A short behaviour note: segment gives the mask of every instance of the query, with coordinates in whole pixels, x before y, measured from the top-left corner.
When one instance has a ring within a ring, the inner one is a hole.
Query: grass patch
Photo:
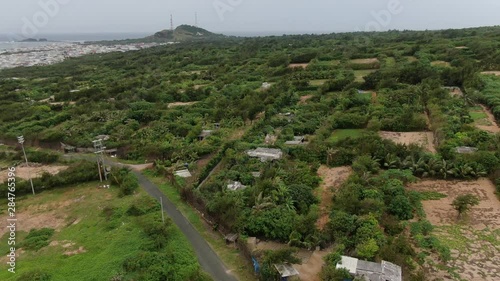
[[[151,181],[159,186],[164,195],[176,205],[178,209],[190,222],[194,226],[227,266],[230,269],[237,275],[240,281],[253,281],[257,280],[253,273],[253,267],[244,260],[237,249],[227,246],[225,242],[219,234],[209,230],[196,211],[182,200],[178,191],[170,185],[165,183],[165,180],[154,175],[152,171],[146,170],[143,174]]]
[[[374,72],[378,70],[355,70],[354,73],[356,78],[355,81],[358,82],[362,83],[365,82],[364,77],[365,77]]]
[[[327,81],[329,80],[326,79],[319,79],[315,80],[311,80],[310,82],[310,85],[313,86],[317,87],[321,86]]]
[[[418,58],[417,58],[413,56],[408,56],[405,58],[409,61],[407,62],[414,62],[418,61]]]
[[[487,114],[485,113],[481,107],[473,107],[469,112],[469,113],[471,117],[477,125],[488,126],[492,125],[488,118]]]
[[[435,61],[431,62],[431,65],[437,67],[451,67],[451,64],[449,62],[443,61]]]
[[[387,58],[386,58],[385,62],[385,66],[388,68],[392,68],[396,66],[396,61],[394,57],[389,57]]]
[[[350,137],[350,138],[354,138],[361,137],[366,130],[362,129],[338,129],[340,130],[335,130],[330,139],[332,141],[337,141]]]
[[[422,191],[417,193],[421,194],[420,195],[421,200],[425,201],[432,200],[439,200],[448,196],[445,194],[434,191]]]
[[[109,280],[114,276],[123,272],[122,264],[127,259],[137,254],[143,249],[146,237],[136,217],[126,215],[126,211],[138,197],[148,195],[142,190],[138,190],[135,195],[119,198],[117,189],[96,189],[97,182],[67,188],[43,192],[35,197],[27,196],[18,199],[18,214],[29,213],[34,216],[55,217],[64,217],[64,225],[60,227],[50,236],[47,230],[28,233],[19,231],[17,238],[19,243],[33,242],[35,246],[44,246],[37,251],[26,249],[22,252],[18,250],[19,256],[15,275],[7,271],[7,266],[3,261],[0,267],[0,280],[10,280],[15,281],[20,275],[29,273],[34,269],[50,274],[53,281],[80,280]],[[177,229],[169,238],[171,246],[164,250],[173,253],[182,249],[182,256],[191,259],[193,264],[197,266],[197,260],[187,241]],[[7,253],[8,249],[7,240],[9,234],[4,234],[0,243],[0,252]],[[56,244],[46,246],[49,239]],[[104,213],[103,209],[110,210],[109,214]],[[74,253],[83,247],[81,251]]]

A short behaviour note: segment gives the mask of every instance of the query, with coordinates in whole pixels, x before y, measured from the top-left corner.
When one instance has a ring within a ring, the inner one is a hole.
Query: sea
[[[82,43],[88,41],[122,40],[127,39],[134,39],[143,38],[147,36],[151,35],[151,33],[84,33],[80,34],[38,34],[32,38],[39,39],[43,38],[49,40],[46,42],[19,42],[19,37],[11,34],[0,34],[0,52],[7,51],[11,49],[20,48],[29,48],[43,46],[49,44],[60,43],[77,42]]]

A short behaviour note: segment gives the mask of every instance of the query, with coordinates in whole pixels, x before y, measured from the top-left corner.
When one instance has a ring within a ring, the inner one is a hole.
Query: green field
[[[396,65],[396,61],[394,57],[388,57],[387,59],[386,57],[385,64],[386,64],[385,67],[395,67]]]
[[[482,119],[487,119],[487,115],[484,112],[480,111],[471,111],[470,114],[473,120],[475,121],[484,120]]]
[[[311,86],[315,86],[317,87],[321,86],[327,81],[329,80],[326,79],[319,79],[315,80],[311,80],[310,83]]]
[[[330,139],[330,140],[334,141],[338,141],[349,137],[352,138],[354,138],[361,137],[366,130],[362,129],[338,129],[340,130],[335,130]]]
[[[433,66],[440,67],[451,67],[451,64],[449,62],[443,61],[435,61],[431,62],[432,67]]]
[[[354,71],[356,79],[355,81],[357,82],[361,82],[361,83],[365,81],[364,78],[365,77],[370,74],[378,70],[357,70],[355,71]]]
[[[34,197],[30,196],[24,199],[18,198],[18,205],[17,214],[23,218],[33,217],[38,219],[40,227],[52,227],[57,230],[50,240],[53,244],[37,251],[27,250],[18,250],[19,255],[15,275],[7,271],[7,267],[3,261],[0,267],[0,280],[15,280],[21,275],[34,269],[49,273],[53,281],[82,280],[109,280],[114,276],[123,272],[122,264],[124,260],[137,254],[143,249],[146,239],[144,232],[138,225],[139,217],[126,216],[125,212],[134,200],[141,196],[148,196],[141,190],[134,196],[119,198],[115,189],[96,189],[97,182],[65,189],[44,192]],[[196,258],[187,241],[177,229],[173,229],[169,241],[163,250],[173,253],[182,251],[183,255],[178,255],[178,262],[187,268],[199,268]],[[7,233],[1,238],[0,252],[7,253]],[[110,220],[103,213],[103,208],[111,208],[115,211]],[[22,242],[27,235],[26,231],[18,231],[17,236],[17,243]],[[84,250],[74,255],[65,255],[66,252]],[[5,209],[2,209],[2,220],[6,219]]]

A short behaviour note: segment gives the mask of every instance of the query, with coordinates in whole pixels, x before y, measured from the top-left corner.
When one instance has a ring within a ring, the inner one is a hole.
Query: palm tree
[[[384,159],[384,164],[382,165],[386,168],[391,169],[396,169],[400,167],[401,167],[401,159],[395,155],[390,153],[388,153]]]
[[[255,204],[253,207],[254,212],[258,212],[272,207],[275,206],[270,197],[263,197],[263,192],[260,192],[256,199],[255,200]]]

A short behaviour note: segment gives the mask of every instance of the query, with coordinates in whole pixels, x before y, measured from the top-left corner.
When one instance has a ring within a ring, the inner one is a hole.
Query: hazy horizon
[[[367,31],[406,30],[429,30],[500,25],[500,20],[497,15],[500,5],[497,0],[442,0],[438,1],[424,0],[364,0],[340,1],[317,0],[313,3],[297,0],[277,0],[270,3],[263,0],[185,0],[180,3],[172,0],[161,1],[155,0],[135,1],[131,0],[39,0],[37,1],[12,1],[0,3],[0,16],[2,20],[0,34],[13,36],[34,37],[44,34],[113,34],[124,33],[151,34],[157,31],[170,28],[170,15],[173,15],[174,27],[183,24],[195,25],[195,13],[198,17],[198,26],[213,32],[231,35],[270,35]]]

